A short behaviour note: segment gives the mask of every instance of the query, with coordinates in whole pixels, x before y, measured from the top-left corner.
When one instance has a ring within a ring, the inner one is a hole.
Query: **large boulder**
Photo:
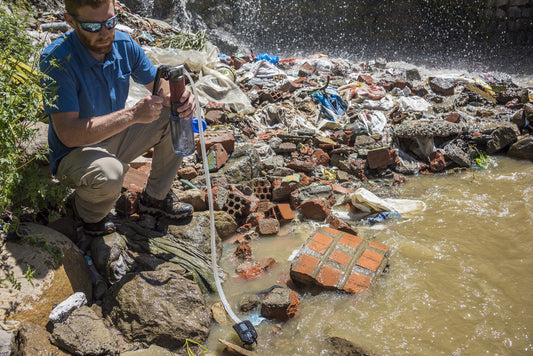
[[[83,306],[71,312],[72,313],[64,323],[56,323],[50,338],[52,343],[71,354],[80,355],[114,355],[117,351],[117,343],[112,333],[105,325],[103,319],[99,318],[95,312],[87,306]]]
[[[205,342],[208,336],[211,319],[211,311],[197,285],[170,269],[160,269],[155,271],[147,271],[136,274],[129,274],[109,289],[105,299],[103,309],[104,313],[123,334],[129,340],[159,345],[174,351],[184,345],[187,338],[200,343]]]
[[[508,156],[519,159],[524,159],[528,160],[533,161],[533,136],[528,136],[521,137],[516,143],[511,146],[508,152]]]
[[[49,315],[55,305],[63,301],[76,292],[83,292],[90,298],[92,291],[90,273],[86,260],[74,243],[61,233],[47,227],[32,223],[24,223],[20,228],[23,238],[17,241],[6,241],[0,251],[0,257],[4,267],[0,271],[0,280],[9,281],[4,283],[5,287],[0,289],[0,319],[5,320],[14,320],[36,324],[43,327],[47,324]]]

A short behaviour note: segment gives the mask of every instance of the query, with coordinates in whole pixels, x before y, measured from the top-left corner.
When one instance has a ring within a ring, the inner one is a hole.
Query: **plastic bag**
[[[339,95],[336,90],[328,88],[323,93],[319,92],[311,95],[314,101],[320,104],[322,108],[321,113],[325,115],[329,120],[334,121],[338,121],[339,117],[345,113],[348,106],[346,102]]]
[[[362,212],[367,213],[392,212],[404,214],[416,211],[424,211],[426,207],[425,203],[423,201],[400,199],[382,199],[364,188],[360,188],[348,195],[344,200],[343,204],[350,203],[355,208]]]
[[[424,112],[428,111],[431,107],[431,104],[424,99],[418,96],[413,96],[409,97],[403,97],[399,98],[398,103],[402,111],[411,111]]]

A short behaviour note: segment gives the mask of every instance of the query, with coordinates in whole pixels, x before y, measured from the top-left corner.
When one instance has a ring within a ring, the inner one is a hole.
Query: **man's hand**
[[[183,103],[183,105],[177,108],[180,117],[186,119],[190,119],[193,115],[196,109],[196,99],[194,95],[187,89],[186,89],[183,94],[181,98],[179,100],[180,103]]]
[[[152,95],[148,95],[142,99],[134,105],[134,117],[136,122],[141,123],[150,123],[158,119],[160,116],[164,101],[163,97]]]

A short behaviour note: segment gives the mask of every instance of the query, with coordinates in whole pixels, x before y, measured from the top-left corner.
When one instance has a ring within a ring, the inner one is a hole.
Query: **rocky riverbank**
[[[400,210],[386,202],[411,174],[448,174],[458,170],[483,169],[492,155],[506,155],[519,159],[533,160],[533,89],[515,83],[510,75],[494,72],[438,71],[380,59],[360,63],[316,54],[301,58],[277,58],[272,54],[218,53],[210,43],[201,51],[162,49],[152,45],[180,31],[170,26],[134,14],[117,6],[125,30],[138,39],[154,62],[175,65],[184,62],[195,79],[207,127],[205,134],[216,221],[217,256],[222,255],[222,244],[234,244],[235,271],[217,271],[221,277],[261,278],[276,260],[255,261],[248,241],[264,237],[275,238],[284,224],[314,221],[322,227],[311,234],[291,266],[270,290],[254,293],[240,302],[241,312],[258,309],[264,317],[281,322],[298,316],[301,290],[340,290],[355,294],[372,287],[372,283],[387,267],[388,247],[357,237],[357,225],[391,217]],[[87,245],[68,211],[47,226],[28,223],[22,227],[23,239],[2,239],[3,283],[0,289],[2,351],[25,354],[140,355],[186,354],[187,347],[200,351],[190,340],[204,344],[212,323],[223,323],[227,317],[218,304],[211,305],[204,297],[215,290],[213,273],[210,269],[209,215],[200,146],[195,154],[185,160],[173,187],[180,198],[195,207],[193,219],[177,223],[138,214],[138,198],[150,169],[150,151],[132,163],[113,216],[119,232],[92,241],[88,250],[78,248]],[[36,11],[32,30],[53,37],[63,29],[58,11]],[[358,348],[347,341],[334,338],[323,343],[332,353],[341,346],[353,350]],[[308,269],[315,259],[324,267],[328,258],[335,262],[326,269]],[[345,265],[341,279],[334,274]],[[40,138],[46,143],[46,132]]]

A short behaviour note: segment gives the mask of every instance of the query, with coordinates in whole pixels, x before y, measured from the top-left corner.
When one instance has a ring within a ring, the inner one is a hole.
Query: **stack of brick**
[[[334,289],[351,293],[360,293],[368,289],[374,279],[382,273],[387,264],[388,247],[384,245],[344,232],[326,227],[322,227],[306,241],[291,265],[290,276],[293,281],[305,285],[312,285],[327,289]]]

